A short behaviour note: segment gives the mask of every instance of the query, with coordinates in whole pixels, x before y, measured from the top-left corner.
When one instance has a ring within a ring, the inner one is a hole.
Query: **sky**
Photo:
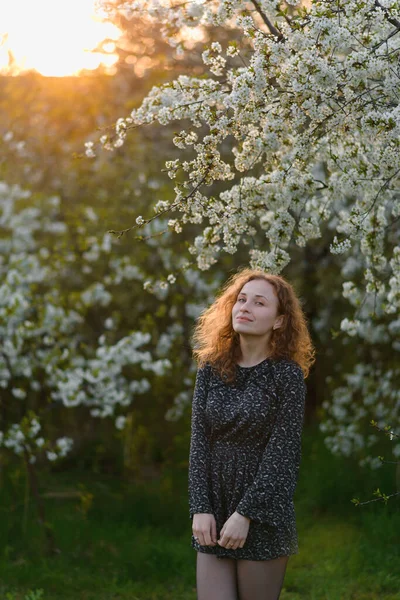
[[[75,75],[81,69],[96,69],[100,63],[111,66],[116,60],[116,56],[112,54],[112,44],[108,55],[90,52],[97,44],[106,38],[117,39],[119,33],[118,28],[109,23],[104,23],[95,15],[94,0],[19,0],[15,2],[0,2],[0,73],[6,73],[10,50],[14,56],[18,70],[34,69],[46,76],[60,76]]]

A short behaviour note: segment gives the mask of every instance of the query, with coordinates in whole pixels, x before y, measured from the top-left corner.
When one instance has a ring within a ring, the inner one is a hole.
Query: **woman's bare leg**
[[[287,564],[289,556],[283,556],[275,559],[258,561],[246,560],[237,560],[237,580],[239,596],[239,600],[279,600],[280,593],[283,583]]]
[[[236,577],[236,563],[235,559],[228,558],[218,559],[216,555],[197,552],[196,578],[197,590],[197,600],[238,600]]]

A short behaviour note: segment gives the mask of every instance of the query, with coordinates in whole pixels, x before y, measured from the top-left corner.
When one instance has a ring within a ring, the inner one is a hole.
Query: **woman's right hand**
[[[203,513],[197,513],[193,515],[192,527],[193,535],[198,538],[198,543],[202,546],[215,546],[217,543],[217,533],[216,522],[215,518],[213,514]]]

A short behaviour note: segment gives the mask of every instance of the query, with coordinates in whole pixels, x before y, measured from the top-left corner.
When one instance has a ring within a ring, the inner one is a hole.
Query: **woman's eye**
[[[240,298],[236,301],[240,303],[241,301],[245,302],[246,300],[244,298]],[[260,305],[263,306],[264,306],[263,302],[257,301],[255,303]]]

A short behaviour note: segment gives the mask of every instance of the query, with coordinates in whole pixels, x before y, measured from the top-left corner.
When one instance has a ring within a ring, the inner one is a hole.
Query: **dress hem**
[[[283,549],[275,551],[265,555],[262,555],[258,552],[256,556],[252,553],[240,554],[242,555],[233,554],[236,550],[232,551],[217,553],[206,549],[200,546],[198,547],[192,543],[192,548],[198,552],[207,554],[211,554],[221,559],[224,558],[232,558],[236,560],[252,560],[256,561],[263,560],[271,560],[285,556],[288,557],[299,554],[298,548],[293,550]],[[215,548],[214,546],[209,548]]]

